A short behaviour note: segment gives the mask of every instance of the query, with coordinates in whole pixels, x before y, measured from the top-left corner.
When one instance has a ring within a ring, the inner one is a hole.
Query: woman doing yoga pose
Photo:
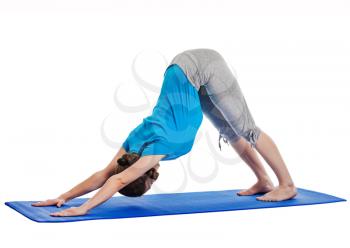
[[[224,59],[217,51],[210,49],[190,49],[182,52],[175,56],[165,71],[162,87],[156,104],[151,114],[132,130],[111,162],[103,169],[94,173],[88,178],[57,198],[31,204],[35,206],[44,206],[55,205],[59,207],[67,201],[97,189],[101,188],[94,196],[78,207],[74,207],[55,213],[51,213],[52,216],[71,216],[84,215],[91,209],[111,198],[116,192],[132,197],[142,196],[149,189],[158,176],[159,161],[175,159],[191,151],[198,130],[202,122],[203,114],[211,121],[219,133],[219,148],[221,138],[232,146],[242,159],[253,171],[257,178],[257,182],[251,187],[238,193],[241,196],[265,193],[256,200],[267,201],[281,201],[293,198],[297,193],[296,188],[278,149],[272,139],[264,132],[256,126],[237,81],[227,65]],[[276,188],[272,182],[258,157],[257,151],[276,174],[279,184]]]

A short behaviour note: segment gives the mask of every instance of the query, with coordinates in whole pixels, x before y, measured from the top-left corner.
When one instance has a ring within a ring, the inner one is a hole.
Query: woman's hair
[[[155,168],[152,168],[149,170],[143,175],[127,185],[120,190],[119,191],[120,194],[131,197],[137,197],[142,195],[150,189],[152,184],[158,178],[159,174]],[[141,156],[137,153],[131,152],[133,153],[126,153],[124,154],[117,160],[116,173],[120,173],[129,167],[137,161],[140,157]],[[155,166],[160,166],[158,162]]]

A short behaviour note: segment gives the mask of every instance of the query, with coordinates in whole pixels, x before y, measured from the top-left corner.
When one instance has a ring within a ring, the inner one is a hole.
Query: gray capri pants
[[[222,56],[216,51],[212,49],[202,49],[193,49],[184,51],[176,55],[173,59],[170,64],[176,64],[180,66],[192,84],[198,91],[201,103],[202,110],[205,116],[209,119],[219,132],[219,147],[221,151],[220,141],[222,137],[225,143],[234,143],[241,137],[245,138],[254,148],[261,131],[255,124],[241,90],[235,77]]]

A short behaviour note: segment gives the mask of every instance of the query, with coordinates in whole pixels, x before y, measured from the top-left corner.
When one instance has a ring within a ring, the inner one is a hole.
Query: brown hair
[[[149,170],[143,175],[127,185],[120,190],[119,193],[126,196],[133,197],[137,197],[142,195],[150,189],[152,184],[158,178],[159,174],[155,168],[152,168]],[[116,173],[116,174],[122,172],[136,162],[140,157],[141,156],[137,153],[131,152],[133,153],[126,153],[122,155],[122,157],[117,160]],[[160,166],[158,162],[155,166]]]

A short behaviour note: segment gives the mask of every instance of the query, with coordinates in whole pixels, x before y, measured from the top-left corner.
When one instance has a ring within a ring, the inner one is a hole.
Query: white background
[[[349,144],[350,66],[349,1],[319,1],[208,1],[123,1],[25,1],[0,1],[0,152],[0,202],[1,242],[7,246],[48,247],[78,246],[93,247],[131,247],[144,245],[155,247],[238,247],[244,246],[297,247],[310,245],[314,247],[349,247],[348,234],[350,219],[348,202],[312,206],[112,220],[103,220],[56,224],[43,224],[32,222],[4,205],[5,200],[42,200],[58,196],[94,172],[105,167],[112,158],[130,130],[150,113],[158,94],[139,86],[140,78],[160,88],[167,63],[178,53],[186,49],[207,47],[218,50],[234,69],[256,123],[276,141],[297,186],[327,193],[349,199]],[[186,165],[189,155],[182,156],[179,160],[161,163],[159,180],[149,193],[196,191],[246,188],[255,182],[253,174],[228,145],[222,143],[223,151],[219,152],[217,144],[218,133],[205,118],[200,131],[201,139],[197,141],[191,153],[191,162]],[[230,164],[218,164],[218,174],[212,175],[218,155],[212,156],[211,143],[221,157],[237,161]],[[132,112],[122,110],[116,104],[115,98],[128,106],[147,104],[145,110]],[[201,181],[190,175],[190,169],[196,177],[211,177]],[[132,71],[133,60],[139,80]],[[211,139],[204,139],[206,133]]]

